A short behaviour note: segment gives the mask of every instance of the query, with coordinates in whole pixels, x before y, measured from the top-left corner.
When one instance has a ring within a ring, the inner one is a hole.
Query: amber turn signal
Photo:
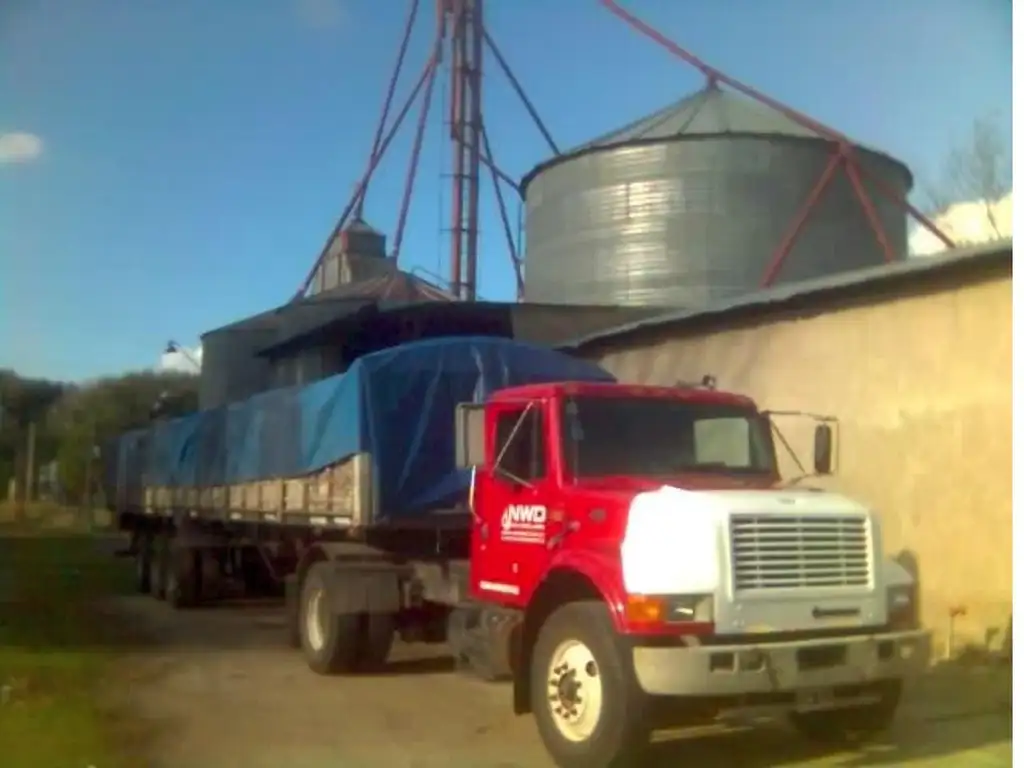
[[[664,620],[665,612],[665,602],[662,598],[644,595],[628,595],[625,607],[625,614],[628,621],[639,623],[657,623]]]

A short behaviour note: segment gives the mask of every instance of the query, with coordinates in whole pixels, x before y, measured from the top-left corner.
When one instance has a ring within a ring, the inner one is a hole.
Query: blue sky
[[[25,161],[0,163],[0,365],[30,375],[80,379],[154,365],[167,338],[193,345],[201,332],[279,304],[295,291],[345,204],[364,165],[407,8],[405,0],[7,0],[0,4],[0,134],[29,133],[42,143],[20,142]],[[919,178],[937,175],[949,147],[964,140],[975,117],[993,115],[1009,130],[1011,95],[1011,2],[995,0],[626,0],[625,6],[730,74],[909,164]],[[700,76],[626,27],[592,0],[490,0],[487,24],[561,146],[571,146],[653,110],[701,86]],[[443,273],[447,209],[440,108],[434,108],[401,259],[405,267]],[[494,151],[502,168],[517,178],[546,155],[546,146],[494,64],[488,60],[485,111]],[[382,164],[368,198],[366,217],[389,235],[394,227],[413,125],[411,121]],[[481,291],[486,298],[510,298],[515,287],[490,191],[483,195]],[[423,12],[404,81],[406,90],[427,54],[432,20]]]

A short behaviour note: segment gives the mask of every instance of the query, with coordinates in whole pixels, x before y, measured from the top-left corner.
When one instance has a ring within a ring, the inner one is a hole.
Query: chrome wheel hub
[[[584,741],[592,735],[599,721],[603,702],[603,690],[597,662],[589,648],[580,641],[568,640],[559,645],[551,659],[547,676],[548,686],[548,703],[556,726],[565,739],[576,742]]]

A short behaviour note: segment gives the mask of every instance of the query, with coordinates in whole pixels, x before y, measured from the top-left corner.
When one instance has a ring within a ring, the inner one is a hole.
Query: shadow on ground
[[[790,764],[809,765],[826,764],[831,768],[855,768],[873,766],[900,766],[915,761],[949,760],[949,765],[959,764],[1011,765],[1012,752],[1012,670],[1011,665],[997,662],[981,664],[951,662],[938,665],[927,675],[909,687],[896,723],[890,733],[866,745],[834,748],[825,748],[809,744],[788,728],[778,724],[762,727],[669,738],[654,744],[648,765],[654,768],[674,768],[686,765],[729,766],[733,768],[762,768]]]

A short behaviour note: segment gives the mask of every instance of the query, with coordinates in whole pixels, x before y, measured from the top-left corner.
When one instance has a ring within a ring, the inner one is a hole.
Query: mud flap
[[[339,615],[350,614],[397,614],[402,607],[401,586],[402,569],[389,564],[349,563],[335,561],[329,592],[332,612]]]

